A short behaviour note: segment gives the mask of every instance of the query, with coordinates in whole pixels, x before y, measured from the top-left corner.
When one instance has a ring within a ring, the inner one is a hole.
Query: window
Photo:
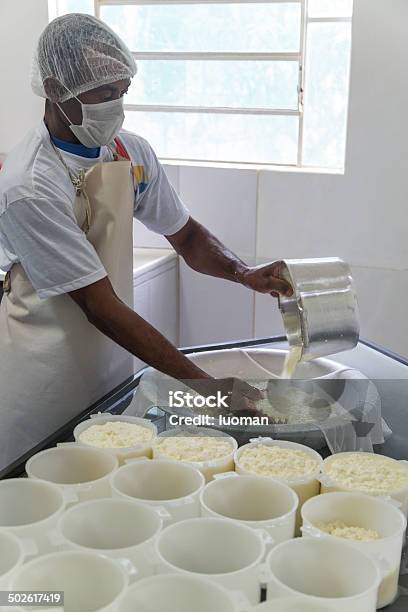
[[[137,59],[139,69],[126,98],[126,127],[146,137],[162,159],[269,164],[339,168],[344,166],[351,38],[352,0],[50,0],[53,15],[76,11],[95,13],[123,38]]]

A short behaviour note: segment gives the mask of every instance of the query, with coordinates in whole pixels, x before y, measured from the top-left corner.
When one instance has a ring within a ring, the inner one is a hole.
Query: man
[[[33,70],[33,91],[46,98],[44,120],[8,157],[0,174],[0,267],[8,271],[0,314],[0,469],[56,428],[105,394],[122,380],[124,371],[131,373],[131,354],[176,379],[195,379],[193,385],[199,391],[201,382],[211,385],[210,377],[191,362],[155,329],[132,309],[132,216],[136,217],[150,229],[163,235],[193,270],[245,285],[248,289],[275,295],[291,293],[290,287],[279,277],[279,263],[250,268],[232,253],[190,215],[170,184],[150,145],[141,137],[123,130],[123,98],[136,72],[135,60],[120,38],[102,22],[88,15],[70,14],[51,22],[40,37]],[[260,394],[248,386],[240,385],[240,395],[257,400]]]

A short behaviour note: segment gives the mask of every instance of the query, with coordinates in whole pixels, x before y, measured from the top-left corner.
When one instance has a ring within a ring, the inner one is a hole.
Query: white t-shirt
[[[46,125],[42,121],[40,126],[29,134],[8,156],[0,172],[0,269],[9,270],[14,263],[20,262],[39,297],[43,299],[83,287],[104,278],[107,274],[94,248],[76,222],[73,210],[75,191],[67,171],[54,151]],[[172,235],[181,229],[188,221],[189,213],[171,185],[151,146],[141,137],[122,129],[119,136],[129,155],[133,166],[135,193],[134,216],[152,231],[165,235]],[[80,169],[88,169],[98,162],[112,160],[112,153],[108,147],[101,147],[100,156],[96,158],[84,157],[59,150],[72,173],[77,174]]]

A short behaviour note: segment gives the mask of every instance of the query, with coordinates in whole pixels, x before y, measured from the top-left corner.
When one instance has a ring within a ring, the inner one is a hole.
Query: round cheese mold
[[[114,415],[107,413],[100,413],[91,417],[91,418],[79,424],[74,431],[74,437],[77,443],[84,446],[88,446],[97,447],[112,453],[116,455],[121,465],[128,458],[145,457],[152,458],[152,445],[157,436],[157,427],[147,419],[124,415]]]
[[[378,595],[377,608],[381,608],[393,602],[398,592],[398,576],[407,521],[402,512],[393,504],[381,498],[358,492],[330,492],[318,496],[308,501],[302,508],[302,516],[303,522],[302,535],[308,537],[333,539],[344,538],[347,544],[363,552],[369,556],[378,564],[381,574],[381,582]]]
[[[363,452],[354,453],[339,453],[325,460],[323,466],[323,483],[325,487],[339,487],[373,495],[389,495],[408,487],[408,470],[406,465],[389,457]]]
[[[318,461],[305,451],[297,449],[278,446],[270,446],[263,444],[258,445],[249,445],[240,455],[239,462],[241,467],[245,470],[261,476],[270,476],[289,481],[299,478],[315,475],[319,467]]]
[[[121,421],[111,422],[108,421],[100,425],[96,424],[89,427],[82,432],[79,437],[79,441],[87,444],[101,448],[129,448],[143,442],[151,441],[153,437],[153,431],[143,426],[138,425]]]
[[[235,463],[237,474],[253,474],[272,477],[285,483],[293,489],[299,498],[299,505],[296,520],[296,534],[300,536],[301,514],[301,507],[309,499],[319,494],[320,490],[320,483],[319,479],[320,471],[323,460],[317,452],[304,445],[292,442],[267,438],[259,438],[241,447],[235,454]]]
[[[183,428],[179,427],[159,434],[153,446],[153,457],[170,459],[192,463],[196,467],[204,474],[207,482],[211,480],[215,474],[226,472],[234,470],[234,454],[237,448],[237,441],[230,436],[219,431],[201,427],[191,427]]]

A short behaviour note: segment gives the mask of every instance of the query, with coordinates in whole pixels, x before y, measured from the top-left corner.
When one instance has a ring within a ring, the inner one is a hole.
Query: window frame
[[[249,162],[233,162],[226,160],[215,160],[191,158],[165,157],[166,161],[175,162],[179,161],[197,163],[212,163],[271,167],[276,166],[288,166],[294,168],[312,168],[303,164],[304,122],[304,93],[307,86],[306,79],[307,45],[308,25],[312,23],[352,23],[352,17],[310,17],[308,13],[308,0],[94,0],[94,13],[97,17],[101,17],[101,7],[106,6],[168,5],[219,4],[299,4],[301,9],[299,52],[273,52],[267,53],[247,52],[131,52],[136,60],[199,60],[248,61],[252,60],[263,61],[297,61],[299,71],[297,91],[298,95],[297,109],[279,108],[258,108],[187,106],[172,105],[124,104],[125,111],[196,113],[281,116],[298,116],[297,159],[294,164],[283,164],[276,162],[263,163]],[[338,171],[337,167],[328,170]]]

